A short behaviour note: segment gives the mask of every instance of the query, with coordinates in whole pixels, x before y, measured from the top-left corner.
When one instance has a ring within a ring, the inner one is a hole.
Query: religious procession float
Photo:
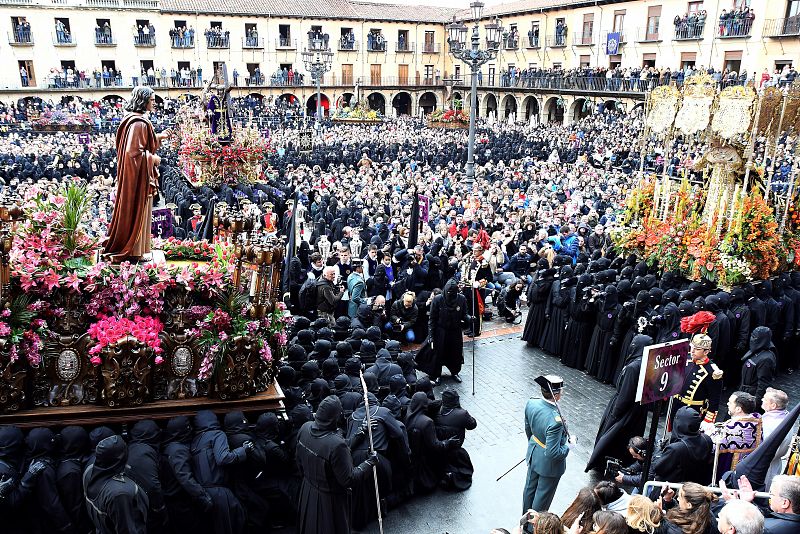
[[[32,117],[30,122],[32,130],[40,132],[90,132],[95,124],[95,119],[90,113],[73,113],[63,110],[48,110],[35,117]]]
[[[428,117],[428,126],[432,128],[459,129],[465,129],[469,128],[469,115],[462,110],[464,109],[448,109],[446,110],[434,110]]]
[[[379,112],[370,108],[364,100],[353,106],[347,106],[337,109],[332,119],[335,122],[362,124],[377,124],[382,122],[383,117]]]
[[[154,240],[153,260],[113,262],[105,258],[102,241],[89,232],[90,191],[77,181],[58,191],[33,191],[24,198],[0,198],[0,422],[23,425],[108,423],[188,414],[202,408],[215,409],[267,410],[281,408],[282,393],[273,379],[287,342],[285,328],[290,319],[279,297],[285,246],[272,236],[249,231],[244,217],[234,211],[212,214],[215,234],[211,241]],[[202,174],[211,183],[228,183],[226,162],[203,161]],[[209,140],[198,151],[214,151],[227,144],[216,132],[227,115],[211,113],[215,129],[201,139]],[[231,130],[232,140],[242,134]]]
[[[750,281],[767,279],[782,271],[800,268],[800,210],[798,206],[797,169],[792,169],[789,176],[777,175],[773,165],[766,170],[763,161],[774,161],[784,147],[785,135],[796,136],[800,130],[800,84],[784,89],[770,87],[758,95],[752,86],[732,86],[719,91],[711,78],[704,73],[688,78],[681,91],[674,86],[659,87],[647,95],[645,128],[641,140],[642,154],[654,147],[663,147],[664,169],[661,174],[642,172],[637,188],[629,192],[620,230],[613,235],[616,248],[623,254],[634,254],[665,272],[675,272],[693,280],[707,280],[725,288]],[[670,148],[679,143],[707,147],[702,157],[670,175]]]

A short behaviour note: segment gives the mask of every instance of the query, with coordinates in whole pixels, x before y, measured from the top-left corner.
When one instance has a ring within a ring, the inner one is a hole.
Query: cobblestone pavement
[[[566,474],[562,478],[551,509],[556,513],[562,513],[581,487],[594,481],[583,471],[593,446],[601,415],[614,390],[611,386],[601,384],[581,372],[564,366],[555,358],[524,344],[516,333],[490,337],[477,338],[475,346],[475,365],[473,374],[471,342],[465,345],[465,365],[461,374],[464,383],[458,384],[445,377],[442,385],[436,389],[438,395],[447,387],[452,387],[459,392],[462,404],[478,421],[477,429],[468,433],[465,444],[475,468],[473,488],[461,493],[449,493],[440,490],[425,498],[415,498],[389,513],[384,520],[384,532],[408,534],[485,534],[495,527],[512,528],[521,516],[521,499],[526,471],[523,463],[497,483],[496,478],[524,457],[527,442],[524,431],[524,404],[529,397],[539,393],[533,379],[540,374],[555,373],[564,377],[567,389],[561,405],[572,434],[579,437],[578,445],[569,454]],[[774,385],[788,392],[793,405],[800,397],[800,373],[780,377]],[[379,532],[377,522],[364,532],[370,534]],[[471,395],[473,377],[475,381],[475,396]],[[484,335],[493,335],[485,330]]]

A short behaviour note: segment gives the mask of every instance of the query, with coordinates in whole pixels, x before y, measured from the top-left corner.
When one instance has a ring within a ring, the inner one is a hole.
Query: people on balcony
[[[372,32],[372,31],[367,34],[368,48],[369,51],[385,51],[386,40],[381,32]]]
[[[155,29],[152,23],[141,25],[134,25],[134,32],[135,44],[141,46],[155,46],[156,39],[155,38]]]
[[[528,32],[529,46],[533,48],[539,48],[539,30],[538,26],[533,28]]]
[[[96,44],[106,45],[113,44],[112,34],[110,25],[107,20],[103,25],[97,24],[95,28],[96,40],[95,39]]]
[[[703,10],[684,13],[683,17],[678,15],[674,18],[675,34],[675,39],[697,39],[702,38],[707,17],[707,12]]]
[[[60,20],[56,20],[55,25],[56,38],[58,44],[72,44],[72,38],[71,34],[69,30],[64,23]]]
[[[31,31],[31,27],[30,23],[26,20],[22,20],[21,22],[14,24],[14,34],[15,42],[20,43],[32,43]]]
[[[556,23],[555,36],[555,42],[556,46],[565,46],[566,42],[567,31],[568,27],[565,21],[560,20]]]
[[[194,48],[194,34],[195,32],[192,26],[188,27],[184,26],[182,27],[170,29],[169,33],[173,48]]]
[[[341,50],[355,50],[355,37],[354,33],[351,29],[347,34],[341,36],[340,38],[339,45]]]
[[[259,46],[259,35],[257,30],[255,27],[251,27],[246,33],[245,42],[245,46],[251,48],[255,48]]]
[[[719,37],[740,37],[750,35],[750,33],[755,16],[754,9],[747,7],[741,7],[730,11],[722,10],[719,19]]]
[[[205,30],[204,34],[206,38],[208,48],[229,48],[229,43],[230,31],[228,30],[223,31],[221,27],[212,27]]]
[[[503,44],[504,48],[509,49],[517,49],[519,41],[519,34],[516,26],[509,31],[505,31],[503,34]]]

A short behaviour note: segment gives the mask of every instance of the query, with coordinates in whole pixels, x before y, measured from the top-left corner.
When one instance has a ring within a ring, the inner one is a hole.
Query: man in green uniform
[[[533,398],[527,401],[525,409],[525,430],[529,441],[526,457],[528,472],[523,495],[523,514],[530,509],[540,512],[547,511],[553,500],[558,483],[566,468],[566,458],[571,447],[575,442],[575,438],[568,435],[556,404],[561,397],[563,388],[563,378],[553,375],[539,376],[536,381],[542,388],[542,398]]]

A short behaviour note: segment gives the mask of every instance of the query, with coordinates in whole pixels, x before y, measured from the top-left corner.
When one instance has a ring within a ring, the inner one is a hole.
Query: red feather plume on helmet
[[[685,333],[695,334],[696,333],[706,333],[710,324],[714,321],[716,317],[713,313],[706,311],[700,311],[690,316],[682,318],[680,322],[681,326],[681,331]]]

